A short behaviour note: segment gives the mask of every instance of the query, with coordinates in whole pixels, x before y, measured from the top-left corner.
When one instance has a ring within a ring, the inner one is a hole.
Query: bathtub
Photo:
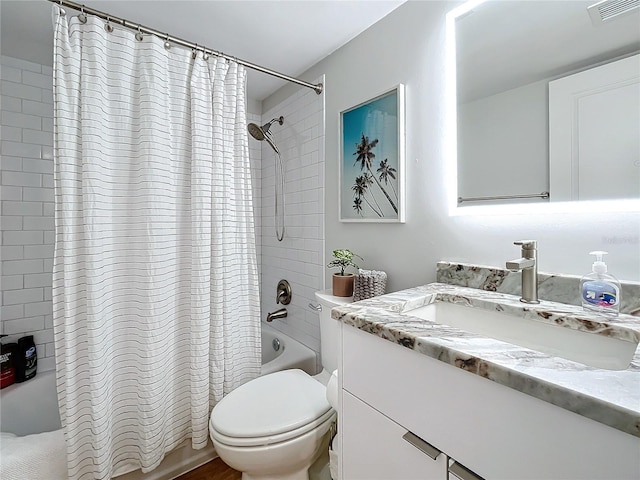
[[[316,374],[316,353],[304,345],[282,333],[276,330],[263,322],[262,327],[262,359],[261,376],[278,371],[295,368],[301,369],[310,375]]]
[[[55,371],[39,372],[33,379],[7,387],[0,392],[0,431],[13,433],[19,436],[55,431],[61,428],[57,400]],[[263,323],[262,328],[262,362],[261,375],[292,368],[299,368],[311,375],[316,374],[316,353],[304,345]],[[146,474],[136,471],[117,477],[122,480],[156,480],[173,478],[201,465],[217,456],[211,444],[200,450],[192,450],[188,444],[168,454],[158,468]]]

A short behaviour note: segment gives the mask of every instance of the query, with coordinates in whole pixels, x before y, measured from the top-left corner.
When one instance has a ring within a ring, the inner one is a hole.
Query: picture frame
[[[367,223],[405,223],[405,90],[403,84],[398,84],[393,88],[348,109],[341,111],[340,116],[339,215],[340,222]]]

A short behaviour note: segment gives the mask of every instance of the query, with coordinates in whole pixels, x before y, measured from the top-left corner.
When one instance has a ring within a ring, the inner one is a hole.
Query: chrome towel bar
[[[481,201],[488,201],[499,200],[512,199],[535,198],[541,198],[546,199],[550,198],[550,192],[543,192],[538,194],[509,195],[499,196],[475,197],[458,197],[458,205],[464,202]]]

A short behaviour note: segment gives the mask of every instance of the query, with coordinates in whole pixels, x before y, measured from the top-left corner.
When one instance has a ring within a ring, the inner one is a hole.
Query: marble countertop
[[[517,296],[442,283],[433,283],[333,308],[331,317],[354,327],[519,391],[640,438],[640,346],[626,370],[610,370],[592,367],[576,362],[437,323],[411,316],[411,310],[437,302],[455,303],[487,310],[503,311],[513,315],[563,327],[617,338],[624,341],[637,342],[640,338],[640,318],[623,314],[611,318],[587,313],[580,307],[545,301],[535,305],[522,304]]]

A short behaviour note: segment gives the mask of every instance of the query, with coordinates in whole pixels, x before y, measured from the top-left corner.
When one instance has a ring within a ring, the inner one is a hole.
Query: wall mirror
[[[458,206],[593,200],[640,199],[640,27],[640,9],[638,3],[623,0],[589,1],[575,0],[529,1],[485,1],[455,19],[457,118],[457,186]],[[625,5],[636,6],[625,12]]]

